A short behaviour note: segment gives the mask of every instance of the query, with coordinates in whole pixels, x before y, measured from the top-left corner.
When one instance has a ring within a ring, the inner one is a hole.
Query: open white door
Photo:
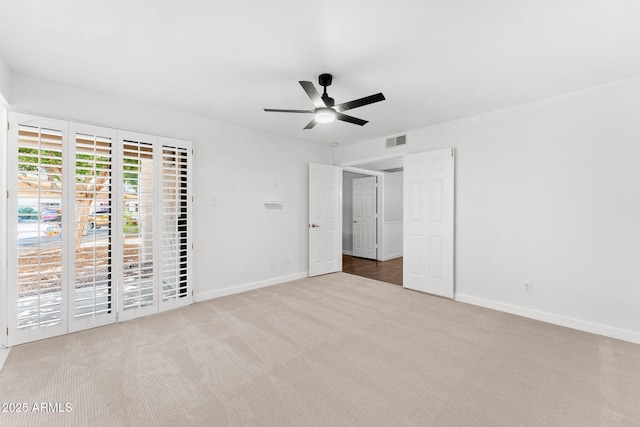
[[[336,166],[309,163],[309,277],[340,271],[342,267],[341,247],[340,194],[340,169]]]
[[[407,155],[404,159],[404,225],[403,248],[404,255],[403,272],[403,287],[450,298],[454,295],[454,159],[452,148],[443,149]]]
[[[352,179],[353,191],[353,256],[371,259],[377,259],[377,222],[376,224],[377,215],[376,176],[361,178],[356,178]]]

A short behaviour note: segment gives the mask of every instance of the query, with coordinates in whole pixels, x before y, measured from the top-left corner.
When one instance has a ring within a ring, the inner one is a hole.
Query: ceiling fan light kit
[[[299,81],[299,83],[305,91],[313,103],[315,108],[311,110],[265,109],[263,110],[269,112],[304,113],[314,113],[314,119],[306,125],[304,129],[311,129],[318,123],[326,124],[338,120],[362,126],[369,122],[367,121],[341,113],[344,111],[373,103],[385,100],[384,94],[380,93],[351,101],[335,105],[335,100],[327,95],[327,87],[332,84],[332,74],[322,73],[317,80],[324,90],[321,97],[311,81]]]
[[[319,123],[325,124],[326,123],[330,123],[336,120],[336,113],[333,109],[329,108],[318,108],[315,113],[315,120]]]

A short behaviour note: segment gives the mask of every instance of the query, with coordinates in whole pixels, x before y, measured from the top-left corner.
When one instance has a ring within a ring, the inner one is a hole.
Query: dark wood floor
[[[402,285],[403,271],[403,258],[401,257],[386,261],[380,261],[355,257],[347,255],[343,255],[343,272],[390,283],[398,285]]]

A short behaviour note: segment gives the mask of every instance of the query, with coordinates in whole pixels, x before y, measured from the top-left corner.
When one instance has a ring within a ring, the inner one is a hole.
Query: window
[[[114,222],[111,216],[111,207],[115,205],[113,186],[113,149],[116,138],[116,130],[72,123],[70,127],[71,144],[68,148],[72,156],[74,169],[71,177],[73,184],[71,205],[74,206],[70,239],[73,251],[69,258],[69,262],[74,264],[73,277],[70,281],[75,287],[70,292],[69,310],[72,316],[69,320],[69,330],[79,330],[108,323],[115,322],[116,311],[114,281]]]
[[[188,289],[188,226],[190,222],[188,218],[189,209],[188,166],[188,148],[163,146],[162,151],[162,244],[163,264],[162,279],[163,283],[162,296],[163,301],[186,297]]]
[[[63,243],[60,237],[63,214],[63,198],[65,181],[63,177],[63,140],[64,132],[52,126],[19,125],[17,129],[17,138],[13,159],[18,166],[13,175],[18,195],[16,202],[14,221],[19,223],[15,245],[15,310],[15,327],[17,331],[25,331],[56,327],[62,324]]]
[[[156,287],[154,281],[154,244],[155,240],[154,229],[155,210],[154,205],[154,148],[152,143],[128,140],[124,140],[122,151],[123,167],[124,171],[122,184],[127,190],[125,194],[125,212],[123,234],[124,241],[123,260],[123,276],[124,280],[123,309],[130,310],[153,305],[156,297]]]
[[[191,146],[189,142],[9,112],[9,208],[17,214],[10,218],[9,235],[15,236],[9,244],[17,250],[10,251],[8,280],[9,346],[148,314],[193,302],[189,277],[191,252]]]

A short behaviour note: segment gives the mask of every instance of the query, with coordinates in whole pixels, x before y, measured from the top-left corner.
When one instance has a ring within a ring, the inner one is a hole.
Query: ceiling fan
[[[321,97],[311,81],[298,81],[314,104],[315,108],[308,110],[272,109],[265,108],[264,111],[269,112],[304,113],[311,113],[315,114],[314,118],[303,129],[311,129],[319,123],[330,123],[336,120],[339,120],[362,126],[369,122],[367,121],[341,113],[344,111],[385,100],[384,94],[380,93],[351,101],[335,105],[335,100],[327,95],[327,87],[332,84],[332,75],[325,73],[319,76],[319,85],[325,88]]]

